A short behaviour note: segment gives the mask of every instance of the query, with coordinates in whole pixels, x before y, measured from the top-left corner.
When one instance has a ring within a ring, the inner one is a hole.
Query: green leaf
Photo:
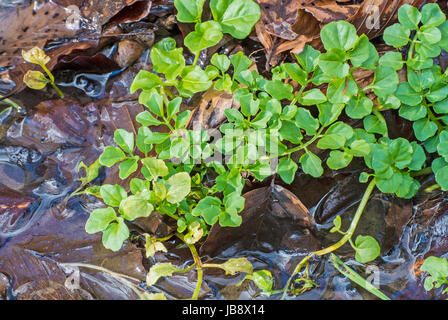
[[[431,27],[423,29],[418,33],[418,38],[424,42],[428,44],[433,44],[438,43],[441,39],[441,34],[440,30],[436,27]]]
[[[106,167],[110,167],[116,163],[125,159],[126,157],[123,151],[117,147],[109,146],[107,146],[104,150],[102,154],[100,155],[99,160],[100,164],[106,166]]]
[[[415,106],[419,104],[422,100],[422,96],[420,92],[417,92],[413,90],[413,89],[408,82],[401,82],[398,86],[398,87],[395,93],[396,97],[403,103],[411,106]]]
[[[405,139],[400,137],[389,142],[389,153],[393,160],[396,167],[400,169],[404,169],[406,167],[411,163],[412,159],[413,148],[409,141]]]
[[[409,169],[415,171],[421,170],[426,161],[426,155],[423,149],[418,143],[414,141],[411,143],[412,149],[413,147],[412,158],[411,162],[408,166]]]
[[[343,104],[347,103],[352,96],[358,93],[359,89],[355,81],[351,79],[335,79],[329,83],[327,90],[327,95],[329,102],[338,104],[343,102]]]
[[[354,49],[350,53],[350,60],[353,66],[357,68],[361,66],[369,57],[370,55],[369,38],[364,34],[359,37],[359,38],[355,45]]]
[[[366,61],[362,63],[361,68],[372,70],[376,68],[376,63],[378,62],[379,56],[377,51],[375,47],[372,43],[369,43],[369,57]]]
[[[156,75],[155,74],[145,70],[140,70],[134,79],[131,85],[130,89],[130,93],[132,94],[136,91],[140,89],[145,90],[143,91],[148,91],[162,84],[162,80]]]
[[[147,217],[151,214],[154,209],[153,205],[149,202],[149,191],[143,192],[136,195],[132,195],[125,199],[122,204],[123,216],[126,220],[132,221],[138,218],[143,217]],[[148,195],[145,195],[146,192]]]
[[[225,90],[230,92],[232,88],[232,84],[233,84],[232,80],[229,74],[225,74],[223,78],[219,79],[215,82],[214,88],[219,91]]]
[[[447,191],[448,189],[448,166],[444,166],[446,167],[441,168],[435,172],[435,179],[436,181],[440,186],[442,190]]]
[[[398,70],[402,69],[404,63],[402,59],[402,56],[400,52],[388,51],[379,59],[379,65],[386,67],[392,68],[394,70]]]
[[[289,184],[293,182],[298,166],[294,161],[289,158],[281,158],[278,165],[277,169],[277,173],[285,183]]]
[[[368,115],[371,114],[373,106],[373,101],[368,98],[364,96],[359,95],[358,97],[353,97],[355,98],[350,99],[345,109],[346,114],[351,118],[355,119],[359,119],[363,118]]]
[[[399,81],[398,74],[392,68],[379,65],[381,66],[376,67],[374,80],[371,86],[376,95],[384,97],[388,95],[392,94],[396,91]]]
[[[420,268],[421,271],[426,272],[430,274],[425,280],[425,290],[429,291],[434,287],[434,283],[436,283],[436,288],[440,287],[443,284],[447,284],[448,270],[448,262],[446,258],[441,258],[433,256],[429,256],[431,257],[426,258],[424,262]]]
[[[445,22],[446,18],[444,14],[436,3],[430,3],[423,6],[421,12],[422,16],[421,21],[425,28],[433,26],[437,26]]]
[[[212,85],[212,81],[209,80],[208,76],[200,67],[196,65],[197,66],[191,66],[185,67],[181,75],[182,79],[179,84],[178,88],[181,95],[188,97],[192,96],[195,93],[205,91]]]
[[[353,141],[350,145],[350,149],[349,152],[355,156],[361,157],[366,156],[370,153],[371,149],[369,143],[366,141],[362,139],[361,139]]]
[[[234,78],[238,75],[243,71],[248,69],[252,64],[252,60],[245,56],[243,52],[239,51],[238,53],[234,54],[230,57],[231,62],[234,68]]]
[[[178,129],[184,129],[188,123],[189,119],[190,119],[191,111],[189,110],[185,110],[177,116],[175,123],[175,128]]]
[[[337,216],[333,219],[333,223],[334,227],[329,231],[332,233],[333,233],[339,230],[340,230],[340,229],[342,225],[341,218],[339,215]]]
[[[169,186],[168,191],[166,197],[167,201],[173,204],[178,203],[184,199],[190,192],[191,188],[191,180],[190,175],[186,172],[179,172],[170,177],[167,182]]]
[[[323,149],[337,149],[341,148],[345,145],[346,139],[345,137],[337,134],[326,134],[318,141],[317,146],[318,148]]]
[[[433,108],[436,113],[443,114],[448,114],[448,99],[445,99],[445,100],[438,102],[433,105]]]
[[[177,97],[170,101],[169,102],[167,108],[167,119],[169,120],[173,118],[179,111],[182,100],[182,98],[181,97]]]
[[[214,20],[218,21],[221,25],[223,32],[231,34],[234,38],[243,39],[247,37],[255,24],[260,18],[261,13],[258,4],[251,0],[210,0],[210,6]]]
[[[347,167],[353,159],[353,155],[349,153],[340,151],[339,150],[335,150],[330,152],[330,155],[326,162],[329,168],[335,170],[336,170]]]
[[[117,185],[105,184],[101,186],[100,191],[101,196],[104,202],[108,205],[115,207],[119,207],[122,200],[126,198],[127,197],[127,193],[124,188],[119,185]]]
[[[154,256],[156,252],[167,252],[167,250],[163,243],[159,241],[158,242],[156,238],[153,238],[147,234],[145,234],[145,250],[146,256],[147,258],[152,257]]]
[[[427,116],[427,111],[426,107],[422,105],[419,105],[413,106],[404,105],[400,107],[399,111],[399,115],[404,118],[411,121],[415,121],[423,118]]]
[[[417,53],[415,59],[419,58],[417,55],[421,56],[420,61],[421,59],[421,64],[420,69],[429,68],[432,66],[432,62],[430,58],[434,58],[440,55],[441,54],[441,50],[439,46],[426,43],[427,42],[421,42],[416,44],[415,48]],[[413,67],[412,64],[411,67]]]
[[[291,78],[292,79],[297,82],[302,86],[306,85],[308,76],[307,72],[302,69],[298,64],[294,63],[285,63],[284,66],[286,71]]]
[[[111,222],[115,221],[118,218],[114,209],[110,207],[105,208],[99,208],[92,211],[89,218],[86,223],[85,227],[86,233],[93,234],[105,230]]]
[[[396,48],[400,48],[407,44],[409,42],[410,30],[402,25],[398,23],[396,23],[386,28],[383,34],[383,38],[386,43],[387,44]]]
[[[373,237],[369,236],[363,236],[359,235],[356,239],[355,244],[356,255],[355,256],[356,260],[361,263],[366,263],[372,261],[378,257],[380,253],[380,248],[378,243]]]
[[[80,177],[78,180],[84,185],[91,182],[93,180],[98,177],[100,166],[101,168],[101,162],[100,164],[99,159],[95,160],[90,166],[86,166],[83,161],[80,162],[77,168],[78,174],[80,170],[83,167],[85,171],[85,177]]]
[[[444,51],[448,50],[448,21],[445,21],[444,23],[438,26],[438,27],[441,32],[442,37],[441,38],[440,42],[437,45],[443,49]]]
[[[319,89],[315,88],[307,91],[303,93],[303,94],[299,99],[300,104],[307,106],[316,105],[327,101],[327,99],[325,95]]]
[[[157,263],[151,267],[146,277],[146,285],[148,286],[152,286],[157,283],[158,280],[162,277],[168,276],[172,276],[173,273],[181,271],[170,263]]]
[[[138,122],[144,126],[156,126],[161,124],[163,123],[156,118],[148,111],[145,110],[145,111],[139,113],[136,117],[136,121]]]
[[[344,78],[348,75],[349,71],[349,65],[345,62],[346,58],[345,53],[338,49],[330,49],[325,53],[319,56],[318,60],[318,64],[324,73],[328,75],[333,78]]]
[[[145,138],[144,142],[150,144],[160,144],[167,140],[170,136],[170,134],[168,133],[157,132],[149,130],[146,134],[146,138]]]
[[[300,162],[302,166],[303,171],[308,174],[316,178],[321,176],[323,174],[323,170],[320,158],[311,152],[305,152],[300,158]]]
[[[417,139],[421,141],[424,141],[431,137],[435,135],[437,131],[437,125],[433,122],[426,118],[424,118],[414,122],[413,125],[414,133]]]
[[[198,55],[202,50],[213,46],[219,43],[223,36],[221,30],[220,23],[213,21],[206,21],[208,22],[198,23],[195,26],[195,31],[191,32],[185,37],[184,42],[185,46],[190,49],[193,54]]]
[[[149,185],[146,183],[149,181],[137,178],[133,178],[130,182],[130,189],[133,194],[136,194],[142,192],[144,189],[148,189],[149,191]]]
[[[447,97],[448,95],[448,85],[446,85],[442,83],[441,83],[432,87],[430,91],[426,96],[429,101],[432,102],[437,102],[441,101]]]
[[[377,133],[383,135],[387,134],[387,128],[386,124],[382,121],[375,115],[369,115],[363,119],[363,122],[365,130],[370,133]]]
[[[202,216],[207,224],[214,225],[218,220],[219,215],[221,211],[221,201],[218,197],[207,196],[200,200],[197,205],[192,211],[193,216]]]
[[[399,8],[398,13],[398,19],[401,25],[411,30],[416,30],[420,21],[422,16],[418,9],[415,7],[408,4],[404,4]]]
[[[355,27],[351,24],[342,20],[340,20],[335,22],[331,22],[327,24],[322,28],[320,33],[322,42],[326,50],[337,49],[344,51],[353,48],[358,38]]]
[[[292,93],[293,89],[291,85],[283,83],[282,81],[278,80],[271,80],[273,81],[268,81],[265,86],[265,88],[266,92],[270,94],[273,98],[280,100],[285,99],[289,99],[290,101],[293,97]]]
[[[297,60],[302,67],[307,73],[311,73],[312,72],[316,69],[317,63],[317,59],[321,53],[317,50],[310,46],[310,45],[306,44],[301,53],[297,55],[296,53],[295,56]]]
[[[307,135],[314,135],[319,127],[319,123],[317,119],[315,119],[307,109],[303,108],[298,108],[295,117],[296,124],[301,128],[305,130]]]
[[[249,279],[253,281],[262,291],[269,294],[272,292],[273,280],[271,272],[267,270],[259,270],[252,273],[254,274],[251,275],[247,275],[243,280],[244,282],[244,279]]]
[[[111,223],[103,233],[102,242],[105,247],[115,252],[116,251],[120,250],[124,242],[129,236],[129,230],[124,222],[123,218],[119,217],[117,219],[117,223]]]
[[[348,140],[349,139],[353,136],[354,132],[353,128],[350,126],[341,121],[339,121],[330,126],[326,132],[326,134],[337,134],[344,137]]]
[[[382,179],[377,176],[376,181],[378,189],[384,193],[394,193],[398,191],[400,187],[404,182],[403,180],[403,176],[400,172],[396,171],[397,172],[393,172],[391,176],[387,178]]]
[[[138,159],[129,159],[125,161],[124,161],[119,164],[119,175],[120,179],[125,179],[128,177],[138,169]]]
[[[226,274],[235,275],[236,273],[243,272],[247,274],[251,275],[253,271],[253,267],[251,263],[244,257],[240,257],[242,258],[232,258],[228,260],[224,263],[219,265],[221,269],[225,270]]]
[[[205,70],[205,71],[209,79],[209,80],[213,80],[218,77],[220,73],[218,69],[218,68],[214,67],[216,66],[209,65],[208,64]]]
[[[168,80],[174,80],[181,73],[185,66],[185,60],[183,56],[183,48],[176,48],[176,41],[172,38],[167,37],[156,43],[152,48],[150,54],[151,60],[153,64],[154,71],[165,74],[165,75]]]
[[[177,11],[177,15],[176,16],[178,21],[186,23],[191,23],[200,22],[202,13],[203,7],[205,0],[175,0],[174,5]]]
[[[146,167],[153,178],[155,181],[159,177],[164,177],[168,175],[169,171],[164,161],[156,158],[150,157],[151,158],[146,158],[142,160],[143,165]]]
[[[286,140],[296,144],[299,144],[303,137],[300,131],[300,129],[294,121],[287,120],[283,120],[285,121],[282,121],[282,126],[279,131],[279,134],[281,138],[281,140]]]
[[[439,143],[437,147],[437,150],[439,154],[445,158],[446,161],[448,158],[448,130],[443,130],[439,135]]]
[[[131,154],[132,154],[134,147],[134,134],[123,129],[116,129],[114,133],[114,140],[126,153]]]
[[[230,65],[230,61],[228,57],[226,55],[215,53],[212,57],[210,61],[213,65],[217,67],[220,71],[224,73],[225,72],[229,69]]]
[[[327,102],[318,105],[319,113],[319,121],[322,125],[323,126],[327,126],[337,120],[345,106],[344,104],[335,104]]]
[[[256,99],[254,100],[252,94],[246,94],[238,97],[237,101],[240,102],[242,114],[247,117],[256,115],[259,110],[260,100]]]

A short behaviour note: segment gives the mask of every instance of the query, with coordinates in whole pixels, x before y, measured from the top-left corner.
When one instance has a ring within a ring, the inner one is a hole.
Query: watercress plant
[[[130,93],[139,92],[139,101],[146,109],[135,117],[141,125],[136,135],[123,129],[117,129],[114,136],[115,146],[107,146],[97,161],[88,167],[81,163],[87,174],[75,194],[87,193],[102,199],[107,207],[94,210],[86,224],[86,231],[90,233],[103,232],[103,244],[111,250],[118,251],[130,234],[126,222],[147,217],[156,211],[175,220],[177,224],[176,236],[190,249],[195,262],[183,270],[169,263],[154,264],[148,273],[147,285],[154,285],[161,277],[196,269],[198,281],[193,297],[198,299],[204,267],[220,268],[231,274],[242,271],[266,293],[273,293],[273,277],[268,270],[255,270],[246,258],[231,259],[222,264],[203,264],[194,245],[207,235],[211,226],[238,227],[242,222],[244,176],[250,175],[261,181],[276,174],[287,184],[292,183],[299,169],[315,178],[322,176],[325,166],[332,170],[344,169],[357,157],[366,165],[358,180],[368,185],[348,229],[342,230],[340,216],[334,219],[331,231],[341,233],[341,239],[333,245],[310,254],[299,263],[283,290],[283,297],[289,292],[292,279],[305,268],[303,281],[309,290],[315,283],[308,277],[307,264],[312,256],[323,256],[349,243],[355,251],[355,259],[363,264],[372,261],[380,255],[380,247],[373,237],[360,235],[355,239],[351,239],[373,189],[407,199],[412,198],[421,188],[417,176],[434,173],[439,188],[448,190],[448,94],[447,75],[431,60],[447,47],[445,17],[436,4],[426,4],[420,11],[406,4],[399,9],[399,22],[384,31],[385,42],[399,49],[409,44],[408,55],[403,59],[403,50],[389,52],[381,57],[366,35],[357,36],[355,27],[346,21],[331,22],[321,29],[321,39],[326,52],[321,52],[307,45],[300,54],[295,55],[295,62],[281,64],[272,69],[272,79],[267,79],[251,67],[254,62],[241,52],[229,56],[215,53],[205,69],[197,64],[203,50],[218,45],[225,32],[240,40],[248,35],[260,16],[260,9],[253,0],[210,0],[212,20],[202,21],[203,0],[176,0],[177,20],[195,24],[194,30],[185,37],[184,44],[194,56],[193,64],[188,64],[183,51],[172,38],[164,38],[151,48],[152,71],[140,70],[130,88]],[[231,93],[239,108],[224,109],[226,120],[217,130],[207,130],[190,122],[191,110],[182,111],[182,100],[212,88]],[[397,110],[400,116],[413,122],[416,140],[410,141],[402,137],[391,138],[383,112],[390,109]],[[100,165],[107,167],[118,165],[120,179],[132,178],[128,186],[114,185],[91,186],[90,182],[97,176]],[[145,235],[147,257],[166,249],[162,242],[168,240]],[[373,81],[362,87],[353,74],[360,69],[373,71]],[[400,82],[398,72],[406,68],[407,81]],[[342,121],[348,119],[362,120],[362,124],[354,126],[355,121]]]

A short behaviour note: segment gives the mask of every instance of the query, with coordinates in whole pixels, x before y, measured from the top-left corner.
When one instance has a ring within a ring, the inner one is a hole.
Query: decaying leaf
[[[25,75],[23,79],[23,81],[28,87],[32,89],[39,90],[43,89],[49,81],[42,72],[38,71],[29,70]]]
[[[288,190],[278,185],[274,185],[253,190],[245,194],[245,208],[241,213],[243,220],[239,228],[222,227],[217,224],[213,226],[207,239],[200,249],[201,253],[213,256],[232,246],[237,252],[245,250],[277,250],[287,250],[310,251],[317,250],[320,244],[313,234],[315,228],[314,220],[304,205]]]

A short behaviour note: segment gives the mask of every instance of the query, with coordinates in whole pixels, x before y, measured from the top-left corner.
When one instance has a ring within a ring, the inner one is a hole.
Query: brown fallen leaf
[[[409,4],[416,7],[420,7],[424,3],[435,2],[435,0],[426,1],[422,0],[365,0],[358,9],[347,21],[353,24],[357,29],[359,35],[364,33],[371,39],[372,39],[383,34],[385,28],[396,22],[398,9],[404,4]]]
[[[256,189],[244,194],[246,200],[245,208],[240,214],[243,220],[239,228],[222,227],[217,224],[213,226],[207,239],[201,247],[200,253],[214,256],[230,247],[234,247],[236,252],[247,250],[273,251],[280,250],[294,250],[298,252],[313,251],[319,249],[320,243],[313,234],[315,227],[314,220],[306,208],[299,199],[286,189],[278,185],[273,184],[270,186]]]

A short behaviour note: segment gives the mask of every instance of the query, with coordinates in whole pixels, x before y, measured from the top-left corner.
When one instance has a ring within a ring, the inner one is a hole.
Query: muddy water
[[[142,243],[138,238],[144,231],[164,235],[172,229],[169,223],[156,216],[147,221],[138,221],[131,227],[134,237],[116,254],[102,247],[100,235],[89,235],[83,230],[90,211],[102,204],[92,197],[78,197],[65,201],[66,197],[78,186],[76,168],[80,161],[90,164],[97,158],[104,146],[112,143],[113,131],[117,128],[136,131],[135,115],[142,110],[135,97],[127,91],[138,69],[148,68],[148,49],[144,48],[136,62],[130,66],[99,72],[63,68],[55,73],[58,84],[67,95],[63,101],[49,92],[42,93],[26,89],[13,98],[25,107],[19,112],[4,104],[0,106],[0,299],[137,299],[136,294],[118,278],[108,273],[82,267],[67,267],[67,263],[97,265],[132,279],[135,283],[143,282],[150,266],[157,262],[171,262],[182,267],[193,261],[187,249],[173,240],[168,244],[169,254],[158,253],[150,260],[145,258]],[[295,266],[309,252],[336,242],[339,236],[328,233],[335,215],[341,215],[344,228],[348,226],[365,187],[357,182],[361,166],[355,163],[335,175],[327,171],[322,178],[313,179],[305,175],[298,175],[292,185],[282,185],[279,180],[275,190],[268,188],[269,183],[247,184],[246,191],[261,198],[248,197],[243,226],[228,233],[216,229],[200,250],[204,261],[218,263],[233,257],[246,256],[254,265],[255,269],[269,269],[275,278],[275,289],[282,289]],[[375,237],[381,245],[381,257],[366,265],[357,264],[350,248],[345,246],[336,252],[349,266],[378,285],[383,292],[393,299],[430,299],[438,297],[440,291],[424,292],[422,275],[418,268],[427,255],[445,256],[448,248],[448,204],[445,194],[436,191],[430,194],[420,194],[410,201],[379,194],[373,195],[359,224],[358,233]],[[289,296],[288,299],[375,299],[372,295],[351,282],[337,271],[327,258],[310,260],[310,275],[319,286],[299,296]],[[200,298],[207,299],[278,299],[280,295],[260,296],[256,287],[250,281],[237,286],[243,276],[227,276],[218,270],[207,270]],[[170,298],[189,298],[195,288],[195,274],[166,277],[148,291],[163,292]],[[115,168],[102,171],[95,183],[118,183],[118,174]],[[109,43],[99,50],[104,56],[102,62],[108,63],[113,60],[118,49],[117,43]],[[314,222],[306,224],[301,218],[294,199],[300,199],[312,214]],[[173,9],[168,4],[153,6],[153,14],[161,16]],[[11,83],[2,81],[0,87],[1,93],[11,90]],[[429,177],[424,185],[432,184]],[[195,107],[193,98],[190,107]]]

